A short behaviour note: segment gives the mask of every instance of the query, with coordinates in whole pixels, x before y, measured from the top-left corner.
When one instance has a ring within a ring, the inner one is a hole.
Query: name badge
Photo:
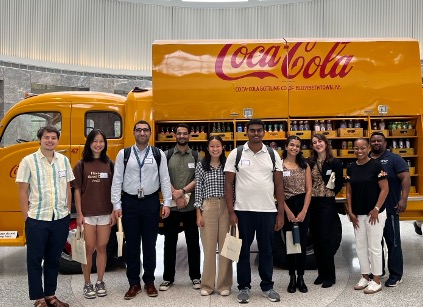
[[[188,168],[192,169],[195,168],[195,163],[188,163]]]
[[[153,158],[146,158],[144,163],[147,164],[152,164],[153,162]]]
[[[240,160],[240,165],[243,166],[250,166],[250,160]]]
[[[99,177],[101,179],[107,179],[108,177],[108,173],[104,172],[100,172]]]
[[[326,175],[331,175],[332,171],[333,170],[327,170]]]
[[[62,177],[66,177],[66,171],[64,170],[59,170],[58,172],[58,176],[61,178]]]
[[[290,176],[290,171],[289,170],[287,171],[283,171],[283,176],[286,177]]]

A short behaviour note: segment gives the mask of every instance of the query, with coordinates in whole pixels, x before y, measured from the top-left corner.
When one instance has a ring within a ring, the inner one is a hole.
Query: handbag
[[[190,199],[191,193],[186,193],[185,195],[184,193],[185,200],[187,204],[189,203]],[[172,199],[171,202],[170,208],[171,207],[175,207],[177,206],[176,201]]]
[[[287,254],[296,254],[301,253],[301,244],[294,244],[293,232],[291,231],[286,231],[286,236],[285,241],[287,252]]]
[[[230,227],[229,231],[226,235],[226,237],[221,251],[220,254],[225,257],[233,261],[238,262],[242,244],[242,239],[239,239],[239,233],[237,225]],[[234,230],[234,235],[232,235],[232,230]]]
[[[76,261],[82,264],[87,264],[86,249],[86,247],[84,237],[84,233],[83,229],[79,226],[78,225],[75,235],[71,238],[71,242],[72,260]]]

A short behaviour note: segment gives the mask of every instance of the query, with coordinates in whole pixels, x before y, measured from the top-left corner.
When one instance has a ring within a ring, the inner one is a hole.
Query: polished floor
[[[274,269],[275,288],[281,295],[281,302],[273,303],[262,297],[259,288],[260,280],[257,269],[257,254],[253,252],[251,256],[251,262],[253,266],[253,280],[249,306],[293,306],[297,307],[304,306],[312,307],[329,306],[423,306],[423,237],[416,234],[411,221],[401,222],[401,232],[405,266],[404,271],[403,283],[395,288],[389,288],[383,287],[383,291],[373,295],[367,295],[360,291],[353,290],[354,285],[360,277],[358,262],[355,252],[354,237],[351,224],[342,216],[343,226],[343,238],[341,246],[336,256],[336,264],[337,282],[332,288],[324,289],[312,283],[316,276],[316,271],[306,271],[305,280],[309,288],[309,292],[305,294],[299,293],[290,294],[286,292],[289,277],[286,270]],[[107,285],[108,293],[107,297],[88,300],[82,296],[83,275],[60,275],[58,285],[57,296],[62,300],[69,303],[71,307],[90,306],[233,306],[239,305],[236,299],[237,292],[235,283],[232,289],[233,293],[226,298],[216,294],[206,297],[200,296],[199,291],[192,289],[187,270],[186,255],[183,234],[178,245],[177,274],[175,283],[167,292],[159,292],[159,296],[155,298],[150,298],[143,292],[130,302],[122,299],[128,287],[124,269],[117,269],[106,273],[105,281]],[[26,270],[26,247],[0,247],[0,306],[33,306],[33,302],[28,299],[28,294]],[[163,269],[162,260],[163,237],[159,236],[156,277],[156,287],[161,282]]]

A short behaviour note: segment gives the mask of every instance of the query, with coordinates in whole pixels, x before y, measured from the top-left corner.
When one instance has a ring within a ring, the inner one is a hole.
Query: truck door
[[[18,108],[12,108],[5,116],[1,122],[0,127],[0,176],[1,180],[0,189],[0,231],[18,231],[19,237],[15,239],[4,239],[0,238],[0,245],[21,245],[25,244],[24,227],[24,223],[19,203],[18,194],[18,186],[15,182],[18,166],[23,157],[37,151],[39,147],[39,142],[37,136],[38,128],[53,124],[61,133],[58,146],[55,150],[69,157],[70,151],[70,111],[71,107],[70,103],[46,101],[45,102],[32,104],[24,103]]]

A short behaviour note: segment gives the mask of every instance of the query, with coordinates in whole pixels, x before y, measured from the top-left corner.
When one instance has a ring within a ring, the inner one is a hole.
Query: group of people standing
[[[198,154],[189,147],[189,128],[185,123],[177,126],[175,147],[165,152],[149,145],[151,128],[148,122],[140,120],[134,126],[135,145],[119,151],[114,164],[107,156],[107,138],[101,130],[93,130],[88,135],[81,159],[72,170],[67,158],[55,151],[60,135],[56,128],[49,126],[39,130],[40,150],[22,159],[16,180],[19,184],[20,201],[26,224],[29,294],[36,307],[54,306],[63,307],[69,306],[55,297],[59,260],[68,232],[72,184],[77,214],[77,223],[84,228],[88,264],[82,265],[84,277],[83,295],[89,299],[107,295],[106,285],[103,279],[107,260],[106,249],[111,227],[121,218],[125,234],[127,250],[127,276],[130,288],[123,297],[129,301],[141,293],[141,247],[144,289],[149,297],[159,295],[155,286],[156,246],[160,215],[164,220],[164,271],[160,291],[167,291],[175,281],[176,251],[179,230],[182,222],[188,253],[189,275],[193,289],[199,289],[201,295],[207,296],[216,291],[223,296],[230,296],[233,280],[232,261],[219,254],[216,267],[216,248],[220,252],[231,225],[238,227],[242,245],[237,267],[238,303],[249,303],[251,280],[250,248],[255,236],[259,251],[259,272],[262,295],[273,302],[280,301],[280,295],[274,290],[272,249],[274,232],[282,229],[284,234],[295,227],[299,228],[301,252],[287,255],[290,280],[287,291],[306,293],[308,289],[304,281],[307,236],[310,229],[319,273],[314,283],[327,289],[336,283],[334,256],[339,247],[342,229],[335,198],[344,183],[342,162],[333,156],[330,144],[324,135],[316,134],[312,137],[312,153],[308,162],[302,155],[300,137],[288,136],[282,158],[271,148],[262,143],[266,127],[260,119],[251,119],[247,124],[248,142],[234,149],[226,159],[221,136],[210,136],[204,158],[199,161]],[[355,140],[356,162],[347,167],[347,201],[348,213],[355,230],[362,277],[354,289],[365,289],[365,293],[374,293],[381,290],[379,277],[383,274],[382,234],[388,247],[388,267],[390,275],[385,286],[397,286],[402,280],[402,254],[399,233],[399,215],[406,207],[410,181],[407,165],[403,159],[386,150],[386,141],[382,133],[373,133],[369,142],[363,138]],[[90,278],[93,250],[97,251],[97,280],[93,285]],[[203,246],[204,260],[202,274],[200,268],[200,237]],[[163,195],[163,207],[160,203],[159,192]],[[41,280],[44,272],[44,290]]]

